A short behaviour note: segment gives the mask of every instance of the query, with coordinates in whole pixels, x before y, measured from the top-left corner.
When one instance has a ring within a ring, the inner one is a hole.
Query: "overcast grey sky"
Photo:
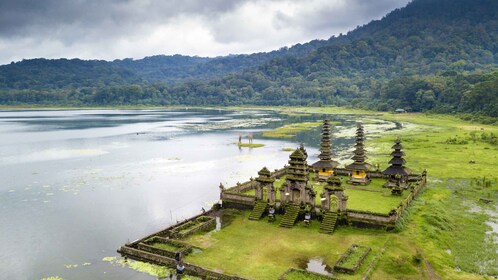
[[[379,19],[391,10],[405,6],[410,0],[0,0],[0,65],[27,58],[72,58],[112,60],[118,58],[138,58],[159,54],[175,54],[211,56],[268,51],[316,39],[327,39],[331,36],[346,32],[373,19]]]

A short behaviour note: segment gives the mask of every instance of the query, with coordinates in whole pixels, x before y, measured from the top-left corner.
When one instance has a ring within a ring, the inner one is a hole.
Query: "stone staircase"
[[[280,227],[290,228],[294,226],[295,223],[299,213],[299,206],[297,205],[289,204],[286,208],[285,213],[280,223]]]
[[[267,203],[263,201],[257,201],[249,217],[249,220],[260,220],[264,213],[267,207]]]
[[[332,234],[335,229],[335,228],[337,221],[337,212],[334,212],[329,211],[325,212],[322,222],[320,226],[320,231],[321,233]]]

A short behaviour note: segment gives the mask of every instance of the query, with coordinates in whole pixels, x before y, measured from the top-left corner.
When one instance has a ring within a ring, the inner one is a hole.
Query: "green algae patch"
[[[310,113],[305,113],[289,112],[280,112],[281,115],[285,115],[291,117],[308,117],[313,115]]]
[[[272,130],[266,131],[265,130],[262,134],[263,137],[274,138],[281,138],[288,139],[293,138],[297,134],[300,132],[307,131],[315,128],[320,126],[322,124],[321,120],[316,122],[307,122],[291,124],[285,125],[281,127]]]
[[[287,152],[291,152],[295,150],[296,149],[292,148],[286,147],[287,148],[282,148],[282,151]]]
[[[64,265],[64,266],[69,269],[72,268],[76,268],[80,265],[76,264],[68,264]]]
[[[127,267],[139,272],[148,274],[159,278],[163,278],[167,277],[171,275],[170,270],[166,267],[133,260],[118,259],[117,257],[103,257],[102,261],[108,262],[114,265],[118,265],[122,267]]]
[[[63,278],[58,276],[48,276],[50,277],[45,277],[40,280],[63,280]]]
[[[252,143],[239,143],[241,144],[237,144],[239,148],[240,147],[254,148],[258,148],[266,146],[264,144]]]

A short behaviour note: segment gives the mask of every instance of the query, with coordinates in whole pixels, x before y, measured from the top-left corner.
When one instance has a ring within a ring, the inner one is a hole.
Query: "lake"
[[[294,139],[268,139],[261,137],[259,132],[293,122],[322,120],[323,116],[291,116],[269,111],[246,111],[183,109],[162,110],[78,110],[36,111],[0,111],[0,176],[2,180],[0,187],[0,239],[2,243],[0,270],[4,279],[39,279],[50,276],[59,276],[65,279],[154,279],[154,277],[102,261],[104,257],[117,256],[116,250],[120,245],[161,229],[209,208],[219,197],[219,182],[228,187],[256,176],[263,165],[272,170],[283,166],[288,160],[289,152],[283,152],[283,148],[295,148],[303,141],[310,156],[308,164],[317,159],[321,128],[298,134]],[[355,116],[335,115],[329,119],[342,123],[333,128],[335,157],[343,161],[349,159],[355,126]],[[254,133],[254,142],[265,144],[261,149],[237,148],[238,135],[242,134],[246,143],[248,133]],[[366,132],[397,128],[395,123],[388,122],[376,122],[365,126]]]

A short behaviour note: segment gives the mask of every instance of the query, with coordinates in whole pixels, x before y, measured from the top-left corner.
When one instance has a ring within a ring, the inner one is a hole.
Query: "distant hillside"
[[[469,112],[498,117],[498,108],[486,104],[493,103],[497,95],[490,94],[487,100],[478,100],[471,97],[476,86],[494,79],[497,74],[488,74],[498,69],[498,0],[414,0],[404,8],[392,11],[381,20],[371,22],[344,35],[324,41],[316,41],[273,52],[216,58],[206,58],[175,56],[158,56],[137,60],[117,60],[113,62],[78,62],[79,66],[74,68],[56,66],[58,60],[43,66],[30,67],[36,61],[25,61],[0,67],[0,88],[5,90],[0,102],[6,104],[29,103],[110,104],[143,104],[228,105],[252,104],[263,105],[314,105],[333,104],[383,110],[402,108],[414,111]],[[85,69],[95,72],[86,74]],[[36,102],[30,101],[34,94]],[[36,91],[43,88],[50,91]],[[86,63],[94,67],[82,66]]]
[[[350,105],[372,109],[391,110],[399,107],[414,111],[477,112],[497,117],[497,110],[483,110],[466,106],[464,96],[474,83],[488,78],[484,73],[494,71],[498,64],[498,1],[488,0],[415,0],[404,8],[393,11],[381,20],[372,22],[345,35],[330,39],[327,45],[305,56],[287,56],[274,59],[255,70],[251,69],[210,83],[189,83],[174,88],[169,93],[179,97],[182,103],[199,103],[213,98],[215,85],[219,102],[230,104],[251,103],[263,105],[319,105],[323,104]],[[469,80],[458,85],[452,82],[457,80]]]
[[[222,77],[227,74],[258,66],[275,58],[290,55],[298,56],[308,54],[319,47],[325,45],[326,41],[316,40],[303,45],[299,44],[292,47],[266,53],[258,53],[247,55],[234,55],[213,58],[176,55],[170,56],[158,55],[136,60],[131,59],[115,60],[111,62],[101,60],[59,59],[31,59],[0,66],[0,89],[50,89],[75,88],[101,86],[111,86],[133,84],[149,84],[158,82],[171,83],[176,83],[188,80],[203,80]]]

